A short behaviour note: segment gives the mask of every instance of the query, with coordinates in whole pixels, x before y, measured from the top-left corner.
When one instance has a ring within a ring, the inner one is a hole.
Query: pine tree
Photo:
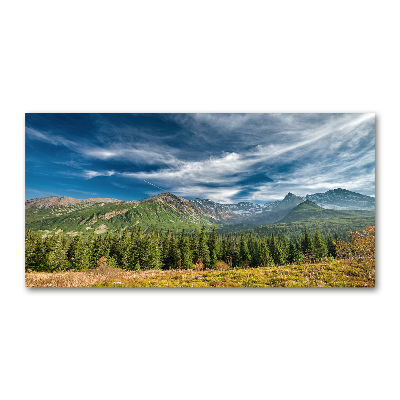
[[[284,255],[281,243],[279,237],[274,237],[276,236],[272,233],[269,242],[269,249],[275,265],[283,265],[284,263]]]
[[[38,241],[41,240],[38,234],[33,232],[32,230],[27,230],[25,237],[25,270],[33,270],[38,271],[38,263],[37,256],[36,252],[38,247]]]
[[[302,260],[302,255],[301,253],[295,244],[291,241],[290,241],[288,249],[288,253],[287,262],[292,263],[300,263]]]
[[[331,235],[330,234],[328,235],[327,244],[328,256],[335,258],[336,258],[336,246],[334,240],[333,240]]]
[[[314,256],[316,260],[320,260],[325,257],[327,256],[328,252],[327,247],[324,240],[323,239],[320,234],[319,231],[315,231],[314,240],[313,239],[314,251]]]
[[[241,232],[239,244],[239,265],[242,267],[248,267],[251,261],[251,256],[247,245],[247,241],[245,240],[244,233],[242,230]]]
[[[162,268],[165,269],[169,269],[169,255],[170,249],[171,233],[169,229],[168,230],[165,236],[162,240],[162,248],[161,252]]]
[[[64,247],[63,240],[63,234],[58,234],[46,238],[45,242],[46,254],[46,270],[51,272],[56,271],[64,270],[68,268],[68,263],[66,251]]]
[[[36,271],[46,271],[47,269],[47,256],[46,247],[43,239],[40,234],[38,234],[33,244],[33,253],[31,259],[31,261],[32,269]]]
[[[78,233],[74,238],[69,246],[67,254],[69,263],[71,268],[78,271],[86,269],[89,267],[89,258],[88,254],[85,249],[82,239],[82,235]]]
[[[250,261],[249,263],[252,268],[256,267],[260,265],[260,252],[259,243],[254,236],[252,231],[250,231],[247,241],[247,245],[250,255]]]
[[[305,255],[307,259],[312,260],[314,256],[314,246],[313,241],[307,230],[305,228],[301,245],[303,254]]]
[[[96,249],[95,245],[96,241],[94,230],[87,239],[85,244],[86,250],[88,257],[89,268],[96,268],[98,259],[97,258]]]
[[[183,229],[179,240],[178,246],[179,250],[180,262],[180,268],[183,269],[191,269],[193,265],[192,254],[189,241],[187,237],[185,235],[185,229]]]
[[[220,257],[223,261],[228,263],[228,257],[230,256],[229,249],[229,242],[227,238],[228,237],[223,237],[220,247],[220,252],[221,256]]]
[[[179,264],[180,257],[177,243],[176,239],[174,235],[171,235],[169,243],[168,256],[167,255],[166,265],[167,265],[169,269],[177,269],[179,266],[178,262]]]
[[[208,245],[210,256],[210,268],[215,268],[218,260],[219,252],[219,243],[218,236],[217,236],[215,227],[214,225],[212,233],[209,236],[208,241]]]
[[[199,256],[198,252],[199,242],[199,233],[197,229],[198,228],[196,228],[190,239],[190,244],[192,256],[192,263],[195,264],[198,260]]]
[[[272,257],[271,256],[269,249],[268,243],[266,239],[264,238],[261,243],[260,250],[260,265],[264,267],[275,265]]]
[[[158,243],[158,239],[154,231],[150,234],[143,238],[142,242],[141,251],[139,259],[139,263],[142,269],[161,269],[162,264],[161,261],[161,250]]]
[[[210,255],[207,243],[207,238],[205,232],[205,227],[203,224],[200,234],[199,238],[197,254],[198,258],[202,261],[205,267],[206,268],[210,268]]]

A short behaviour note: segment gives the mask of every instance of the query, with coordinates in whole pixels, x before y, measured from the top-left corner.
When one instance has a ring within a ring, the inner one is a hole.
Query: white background
[[[4,399],[242,399],[246,398],[297,399],[393,399],[399,397],[399,314],[398,201],[399,37],[398,10],[394,1],[195,1],[62,1],[3,1],[0,6],[1,74],[1,213],[1,380],[0,393]],[[79,289],[37,290],[24,288],[23,257],[24,205],[24,112],[375,112],[377,116],[377,285],[376,289],[252,290]]]

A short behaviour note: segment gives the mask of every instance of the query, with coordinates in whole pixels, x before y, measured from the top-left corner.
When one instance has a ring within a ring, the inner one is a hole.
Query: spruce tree
[[[328,252],[327,247],[325,242],[318,231],[315,231],[314,240],[313,239],[314,251],[314,256],[316,260],[320,260],[325,257],[327,256]]]
[[[68,263],[66,251],[64,247],[63,238],[63,234],[58,234],[46,238],[45,242],[46,254],[46,270],[51,272],[56,271],[64,270],[68,268]]]
[[[198,252],[199,242],[199,233],[197,229],[196,227],[190,239],[190,244],[192,256],[192,262],[193,264],[197,263],[199,256]]]
[[[328,256],[335,258],[336,258],[336,247],[331,235],[330,234],[328,235],[327,244]]]
[[[207,238],[205,232],[205,226],[203,225],[200,233],[197,252],[198,259],[200,259],[203,263],[205,267],[206,268],[210,268],[210,255],[207,243]]]
[[[177,269],[179,265],[178,265],[180,258],[178,247],[176,239],[174,235],[171,235],[169,243],[168,256],[167,255],[166,265],[167,265],[169,269]]]
[[[302,251],[303,253],[309,261],[313,260],[314,254],[314,246],[313,241],[307,230],[305,228],[304,232],[301,245],[302,245]]]
[[[250,265],[251,260],[251,256],[247,245],[247,241],[245,239],[244,233],[242,230],[241,232],[239,244],[239,263],[241,267],[245,267]]]
[[[302,255],[301,253],[295,244],[291,241],[290,241],[288,249],[288,254],[287,261],[292,264],[295,263],[300,263],[302,260]]]
[[[219,253],[219,243],[218,236],[217,236],[215,227],[214,225],[212,233],[209,236],[208,241],[208,245],[210,256],[210,268],[215,268],[218,259]]]
[[[272,234],[271,235],[269,242],[269,249],[275,265],[283,265],[284,263],[284,254],[281,243],[280,238],[275,236],[276,235]]]
[[[67,254],[70,268],[78,271],[86,269],[89,267],[89,258],[82,240],[82,235],[78,233],[74,238],[69,246]]]
[[[187,237],[185,235],[185,229],[183,229],[180,237],[178,246],[179,250],[180,262],[180,268],[183,269],[191,269],[193,265],[192,254],[189,241]]]
[[[264,267],[270,266],[274,265],[274,262],[269,250],[269,246],[267,240],[264,238],[261,243],[260,250],[260,265]]]

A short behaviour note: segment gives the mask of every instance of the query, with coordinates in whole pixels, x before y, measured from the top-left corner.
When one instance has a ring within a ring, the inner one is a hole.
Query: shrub
[[[222,261],[217,261],[216,264],[216,269],[218,270],[225,271],[230,269],[228,268],[230,268],[228,264]]]
[[[200,271],[204,269],[204,265],[201,258],[199,258],[197,262],[193,266],[193,270]]]
[[[352,232],[349,236],[349,241],[345,242],[340,239],[335,242],[336,246],[337,258],[352,260],[357,263],[359,267],[369,274],[374,274],[375,266],[375,227],[373,226],[364,228],[363,232]]]

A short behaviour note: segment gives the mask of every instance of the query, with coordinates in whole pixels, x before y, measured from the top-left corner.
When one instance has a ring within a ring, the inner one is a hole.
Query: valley
[[[242,202],[234,204],[222,204],[206,199],[188,200],[170,193],[163,193],[137,201],[122,201],[115,199],[77,199],[61,197],[47,197],[25,201],[26,230],[41,232],[46,235],[58,232],[73,236],[79,233],[83,235],[120,232],[125,229],[129,231],[140,226],[144,233],[154,229],[161,233],[169,231],[177,233],[184,229],[188,234],[205,226],[206,231],[210,231],[214,225],[219,233],[226,233],[254,229],[261,231],[295,236],[304,228],[315,229],[332,234],[336,232],[345,237],[350,231],[375,224],[374,198],[342,189],[336,189],[327,192],[301,197],[289,192],[283,199],[265,204],[257,204],[249,202]]]

